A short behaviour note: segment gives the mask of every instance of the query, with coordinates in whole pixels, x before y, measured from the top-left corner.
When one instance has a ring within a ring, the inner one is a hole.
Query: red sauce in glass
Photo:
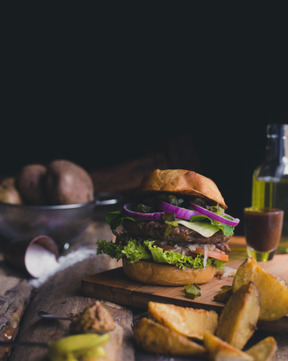
[[[283,220],[283,216],[284,212],[278,209],[260,208],[252,208],[245,208],[244,213],[244,223],[245,235],[247,244],[255,250],[262,252],[266,252],[271,251],[277,248],[280,240],[282,230]]]

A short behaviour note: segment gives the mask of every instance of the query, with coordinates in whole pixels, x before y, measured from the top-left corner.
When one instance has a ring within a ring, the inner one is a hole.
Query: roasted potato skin
[[[194,339],[203,340],[204,333],[208,332],[213,334],[216,330],[218,319],[218,314],[212,310],[208,311],[208,310],[177,306],[172,304],[167,304],[149,301],[148,306],[148,312],[150,316],[158,322],[167,327],[183,335]]]
[[[234,292],[242,286],[242,285],[252,281],[255,284],[259,291],[261,304],[259,320],[268,321],[272,321],[277,320],[285,316],[288,312],[288,287],[282,284],[275,278],[261,267],[254,258],[248,258],[238,268],[233,281],[232,287]]]
[[[46,189],[49,201],[49,203],[54,205],[63,204],[73,204],[91,202],[94,198],[94,188],[92,179],[87,171],[80,166],[68,160],[55,160],[47,165],[46,184]]]
[[[45,177],[47,170],[46,166],[39,164],[30,164],[23,167],[17,175],[16,178],[16,186],[20,193],[25,203],[25,204],[36,205],[42,205],[46,204]]]
[[[165,355],[168,356],[181,356],[204,355],[205,351],[204,347],[190,340],[186,337],[158,323],[146,318],[141,318],[137,323],[134,329],[134,337],[137,344],[140,347],[148,353]]]
[[[225,305],[220,315],[216,332],[216,336],[233,346],[239,349],[242,349],[255,331],[260,312],[260,298],[258,289],[253,282],[245,284],[232,294]]]
[[[264,361],[262,360],[269,361],[273,361],[276,355],[277,349],[278,348],[276,340],[271,336],[269,336],[264,339],[260,341],[256,344],[247,350],[246,349],[246,353],[254,358],[254,361]]]
[[[23,200],[20,193],[16,187],[15,184],[15,177],[9,177],[4,179],[3,179],[0,184],[0,202],[12,204],[23,204]]]
[[[207,356],[209,361],[241,361],[239,360],[246,361],[254,361],[254,358],[250,355],[249,355],[235,347],[217,337],[217,336],[207,333],[204,336],[204,345],[207,351]]]

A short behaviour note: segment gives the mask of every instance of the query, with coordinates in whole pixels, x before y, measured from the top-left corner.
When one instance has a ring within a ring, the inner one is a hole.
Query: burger
[[[97,241],[97,254],[104,253],[118,260],[122,259],[124,273],[133,280],[147,284],[174,286],[186,285],[192,283],[201,284],[209,282],[214,276],[216,269],[222,269],[224,264],[228,261],[230,250],[228,242],[240,220],[225,213],[227,206],[217,186],[211,179],[192,171],[180,169],[156,169],[145,176],[132,202],[123,205],[121,210],[111,212],[106,215],[106,221],[116,236],[115,241]]]

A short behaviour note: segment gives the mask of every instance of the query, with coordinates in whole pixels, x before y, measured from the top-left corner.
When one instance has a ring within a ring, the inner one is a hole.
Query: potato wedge
[[[205,351],[204,347],[194,342],[174,331],[158,323],[153,321],[146,318],[141,318],[137,323],[134,329],[134,337],[137,344],[140,347],[144,350],[149,353],[160,354],[170,356],[181,356],[204,355]]]
[[[207,352],[208,360],[211,361],[242,361],[240,360],[247,361],[254,361],[254,358],[246,353],[236,348],[214,335],[206,333],[204,336],[204,346]]]
[[[277,351],[277,344],[276,340],[272,337],[271,336],[262,340],[253,346],[249,349],[245,351],[250,356],[254,357],[254,361],[273,361]]]
[[[148,304],[148,312],[150,316],[160,323],[177,332],[185,336],[197,339],[202,340],[205,332],[213,333],[214,335],[217,325],[218,319],[218,315],[214,310],[209,311],[202,309],[194,309],[190,307],[183,307],[177,306],[170,304],[159,303],[150,301]]]
[[[225,305],[220,315],[216,332],[215,335],[238,349],[242,349],[254,332],[255,331],[260,311],[260,301],[259,292],[254,283],[250,282],[242,286],[234,292]]]
[[[233,281],[232,287],[234,292],[242,286],[242,285],[251,281],[254,282],[259,291],[260,295],[261,306],[259,319],[269,321],[276,320],[281,318],[288,314],[288,287],[282,284],[275,278],[261,267],[254,258],[249,258],[239,266]]]

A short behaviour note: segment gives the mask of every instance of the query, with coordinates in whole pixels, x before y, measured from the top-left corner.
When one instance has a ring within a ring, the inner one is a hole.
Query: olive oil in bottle
[[[253,173],[252,186],[252,206],[263,207],[278,208],[284,210],[284,217],[282,234],[280,244],[278,249],[278,253],[288,253],[288,124],[272,124],[267,126],[267,136],[266,159]]]

